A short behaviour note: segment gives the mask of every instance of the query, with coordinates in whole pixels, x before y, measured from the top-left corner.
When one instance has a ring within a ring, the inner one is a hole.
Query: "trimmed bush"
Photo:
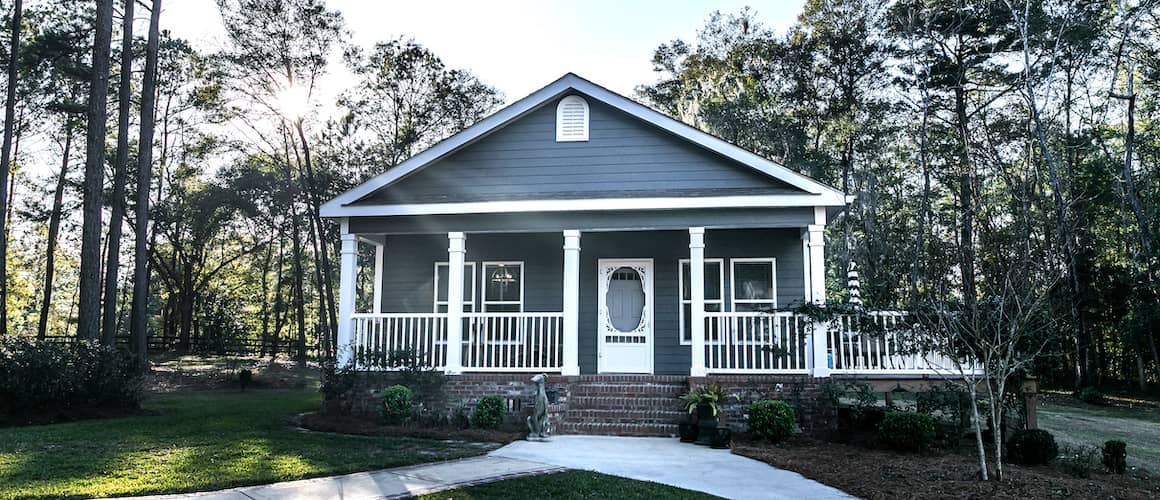
[[[930,415],[923,413],[901,412],[888,412],[878,426],[877,435],[880,444],[890,449],[901,451],[922,451],[928,449],[935,437],[935,428],[933,419]]]
[[[474,408],[471,419],[472,424],[474,427],[487,429],[496,428],[502,423],[507,411],[507,406],[503,399],[497,396],[486,396],[481,399]]]
[[[125,351],[103,346],[93,341],[48,342],[10,336],[0,338],[0,416],[22,416],[58,413],[66,420],[74,416],[70,412],[101,408],[137,408],[142,395],[143,379],[134,356]]]
[[[401,385],[394,385],[386,388],[382,392],[382,405],[381,409],[384,422],[392,425],[399,424],[407,420],[412,415],[413,409],[413,395],[411,390],[405,386]]]
[[[1104,444],[1102,452],[1102,461],[1107,470],[1116,474],[1123,474],[1126,470],[1126,442],[1118,440],[1109,440]]]
[[[1044,465],[1055,459],[1058,455],[1059,450],[1053,435],[1048,431],[1039,429],[1019,430],[1011,434],[1008,440],[1006,448],[1006,457],[1009,462],[1022,465]]]
[[[765,400],[752,403],[748,411],[748,429],[750,433],[772,442],[780,442],[792,434],[795,421],[795,414],[790,405],[783,401]]]
[[[1085,387],[1079,391],[1076,395],[1077,398],[1086,403],[1094,405],[1102,405],[1104,402],[1104,395],[1097,387]]]

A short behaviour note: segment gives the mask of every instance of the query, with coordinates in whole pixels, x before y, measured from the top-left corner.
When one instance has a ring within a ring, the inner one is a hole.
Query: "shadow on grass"
[[[148,400],[145,405],[160,412],[159,416],[135,417],[33,427],[0,429],[0,482],[6,486],[0,497],[77,497],[201,491],[398,466],[477,455],[479,448],[446,442],[404,438],[369,438],[322,435],[296,431],[286,424],[291,415],[318,407],[319,399],[314,391],[264,391],[247,393],[199,392],[160,395]]]

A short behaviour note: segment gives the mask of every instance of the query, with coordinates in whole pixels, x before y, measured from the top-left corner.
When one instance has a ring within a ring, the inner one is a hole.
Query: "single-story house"
[[[424,365],[461,378],[485,372],[479,380],[525,381],[529,372],[556,374],[558,380],[684,385],[688,377],[793,376],[809,381],[842,373],[921,374],[932,372],[914,357],[894,355],[889,340],[859,338],[837,330],[814,335],[805,318],[783,308],[825,300],[825,229],[852,201],[847,194],[572,74],[567,75],[326,203],[321,214],[342,224],[341,271],[339,294],[339,340],[342,361],[366,370],[391,370],[380,353],[408,350]],[[375,247],[371,310],[355,311],[359,244]]]

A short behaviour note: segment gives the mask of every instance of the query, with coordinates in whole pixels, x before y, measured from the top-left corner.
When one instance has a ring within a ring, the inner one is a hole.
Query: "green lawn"
[[[1128,444],[1128,465],[1139,466],[1154,472],[1160,472],[1160,412],[1155,410],[1133,409],[1114,407],[1076,406],[1042,403],[1039,407],[1039,427],[1053,433],[1059,443],[1102,446],[1105,441],[1115,439],[1123,440]]]
[[[28,427],[0,428],[0,498],[47,497],[84,497],[200,491],[415,464],[481,454],[490,447],[469,443],[451,444],[445,442],[406,438],[341,436],[295,431],[287,425],[288,416],[318,408],[320,399],[315,389],[295,391],[189,392],[151,396],[142,406],[161,414],[155,415]]]
[[[615,499],[621,500],[686,499],[715,499],[719,497],[651,482],[639,481],[585,471],[569,471],[559,473],[511,479],[461,489],[451,490],[419,497],[424,500],[459,500],[527,498],[573,499]]]

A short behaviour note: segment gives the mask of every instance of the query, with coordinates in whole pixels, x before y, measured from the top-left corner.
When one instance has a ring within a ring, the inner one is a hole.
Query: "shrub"
[[[507,410],[506,404],[503,399],[497,396],[486,396],[479,401],[472,412],[471,422],[475,427],[488,429],[498,427],[502,422]]]
[[[1076,394],[1076,397],[1082,401],[1094,405],[1102,405],[1104,402],[1104,395],[1097,387],[1085,387]]]
[[[1084,445],[1074,447],[1065,445],[1060,451],[1058,462],[1059,466],[1062,470],[1070,475],[1081,478],[1088,478],[1097,467],[1100,450],[1096,446]]]
[[[1108,471],[1118,474],[1123,474],[1126,470],[1126,442],[1118,440],[1108,440],[1104,445],[1102,452],[1102,462]]]
[[[878,427],[877,437],[880,443],[887,448],[903,451],[922,451],[929,447],[935,436],[934,422],[930,415],[923,413],[901,412],[888,412]]]
[[[793,409],[783,401],[762,400],[752,403],[749,408],[748,415],[748,428],[750,433],[772,442],[778,442],[790,436],[795,422],[795,415]]]
[[[1057,457],[1059,450],[1053,435],[1049,432],[1041,429],[1019,430],[1012,433],[1007,442],[1006,455],[1009,462],[1022,465],[1044,465]]]
[[[88,341],[78,341],[53,343],[18,337],[0,338],[0,415],[43,415],[55,412],[66,412],[63,416],[69,419],[67,412],[95,408],[136,408],[141,398],[143,387],[143,378],[135,357],[127,352]]]
[[[398,424],[403,422],[409,418],[413,412],[412,391],[404,385],[394,385],[386,388],[382,392],[382,412],[383,420],[388,424]]]

